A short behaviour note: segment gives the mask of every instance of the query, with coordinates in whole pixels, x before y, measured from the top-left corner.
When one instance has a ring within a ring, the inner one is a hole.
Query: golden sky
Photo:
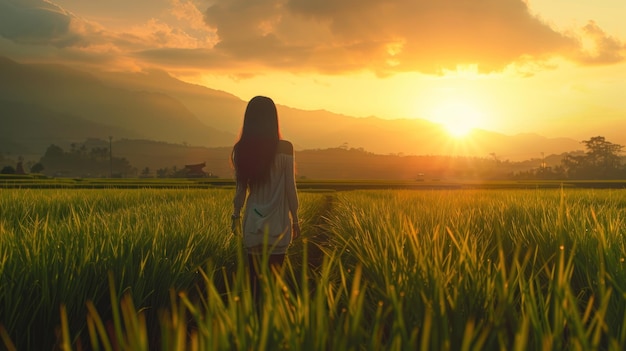
[[[258,94],[270,96],[279,104],[305,109],[322,109],[353,116],[375,116],[385,118],[422,118],[461,129],[475,127],[507,133],[535,132],[552,137],[568,136],[581,139],[600,134],[612,141],[626,143],[619,126],[626,122],[626,1],[622,0],[214,0],[118,0],[96,1],[74,0],[0,0],[0,53],[21,62],[54,62],[110,70],[139,70],[159,68],[187,81],[226,91],[246,100]]]

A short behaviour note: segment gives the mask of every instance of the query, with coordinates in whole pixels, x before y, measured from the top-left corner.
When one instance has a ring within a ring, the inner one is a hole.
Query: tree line
[[[582,142],[586,150],[581,153],[568,153],[562,160],[560,165],[553,167],[548,167],[543,163],[539,168],[515,174],[513,178],[520,179],[561,179],[584,180],[599,180],[626,179],[626,166],[622,162],[622,158],[619,154],[623,151],[624,146],[610,142],[602,136],[596,136]]]
[[[1,172],[5,174],[16,174],[25,173],[26,168],[30,169],[30,173],[35,173],[39,174],[44,173],[51,176],[72,177],[127,177],[136,175],[136,170],[124,157],[114,157],[110,154],[110,150],[105,147],[94,147],[89,150],[85,144],[71,143],[69,151],[65,151],[61,147],[54,144],[50,145],[38,162],[36,162],[28,167],[24,167],[21,158],[18,160],[16,169],[10,166],[4,166]]]
[[[538,166],[529,166],[532,160],[518,163],[499,160],[495,155],[492,159],[484,158],[470,158],[434,160],[426,161],[430,168],[420,172],[427,172],[427,177],[445,178],[518,179],[572,179],[581,180],[626,179],[626,167],[620,154],[625,147],[611,142],[600,135],[581,142],[585,146],[585,151],[572,152],[562,155],[559,164],[552,162],[550,166],[543,159]],[[3,167],[1,173],[9,174],[22,172],[43,173],[49,176],[76,177],[152,177],[152,171],[147,167],[140,171],[135,168],[124,157],[113,157],[109,148],[101,146],[88,148],[85,144],[72,143],[68,152],[56,145],[50,145],[37,163],[30,162],[23,166],[20,158],[17,168],[7,165]],[[330,150],[306,150],[299,153],[309,161],[309,166],[300,158],[302,169],[310,168],[330,167],[337,168],[336,162],[343,156],[328,155]],[[416,156],[397,156],[371,155],[363,150],[355,150],[362,154],[369,154],[367,168],[362,170],[372,173],[372,167],[385,171],[390,164],[389,157],[401,163],[403,158],[407,172],[416,167],[410,164]],[[173,177],[186,177],[185,169],[174,166],[156,169],[154,176],[162,178]],[[12,161],[0,155],[0,165]],[[352,167],[360,168],[360,163],[355,163]],[[351,160],[359,159],[352,154]],[[352,150],[341,149],[344,153]],[[420,174],[415,174],[415,178],[420,178]]]
[[[152,172],[147,166],[139,172],[126,158],[114,156],[108,147],[96,146],[90,148],[85,144],[72,143],[68,151],[55,144],[49,146],[42,157],[36,162],[30,162],[24,163],[20,156],[16,162],[0,154],[0,164],[13,163],[17,166],[6,165],[0,170],[0,174],[27,174],[29,169],[31,174],[43,174],[56,177],[113,178],[144,177],[152,177]],[[186,169],[174,166],[157,169],[155,173],[157,178],[184,178],[188,176]]]

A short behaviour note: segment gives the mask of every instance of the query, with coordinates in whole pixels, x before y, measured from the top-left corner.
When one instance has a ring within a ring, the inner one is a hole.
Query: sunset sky
[[[585,138],[598,134],[625,144],[626,113],[626,0],[290,0],[111,0],[103,1],[71,0],[0,0],[0,54],[21,62],[56,62],[93,69],[138,71],[153,68],[162,69],[183,80],[226,91],[246,100],[255,95],[269,95],[279,104],[304,109],[322,109],[353,116],[375,116],[383,118],[421,118],[463,129],[475,127],[506,133],[536,132],[547,136]]]

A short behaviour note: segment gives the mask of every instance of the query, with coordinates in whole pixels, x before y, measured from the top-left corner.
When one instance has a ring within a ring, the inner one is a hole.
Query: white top
[[[285,254],[292,239],[292,220],[298,222],[297,210],[299,206],[295,181],[293,146],[289,142],[281,140],[270,173],[268,181],[251,189],[244,184],[237,184],[234,202],[235,213],[239,213],[244,204],[246,205],[243,215],[243,223],[242,227],[244,247],[251,253],[261,253],[266,241],[269,254]]]

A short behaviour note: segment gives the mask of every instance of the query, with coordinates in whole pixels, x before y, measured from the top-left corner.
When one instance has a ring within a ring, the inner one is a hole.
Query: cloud
[[[558,32],[532,15],[523,0],[474,0],[470,1],[448,0],[384,0],[262,0],[256,1],[234,0],[217,0],[205,13],[206,22],[217,30],[220,42],[215,46],[230,56],[253,60],[269,67],[289,67],[333,73],[366,69],[382,74],[400,71],[440,72],[444,69],[454,69],[459,65],[477,64],[479,70],[485,72],[501,70],[514,62],[531,58],[539,60],[557,55],[569,56],[576,49],[577,41]]]
[[[593,21],[589,21],[583,28],[584,37],[583,40],[583,48],[579,60],[583,64],[597,65],[612,64],[624,61],[626,54],[626,44],[608,35]],[[584,45],[586,39],[587,45]]]
[[[78,45],[84,40],[81,36],[71,31],[73,16],[58,6],[49,2],[33,0],[0,0],[0,36],[21,44],[34,44],[38,45],[45,44],[57,47],[65,47]]]
[[[121,62],[135,66],[157,66],[182,69],[193,68],[241,76],[251,76],[267,70],[286,70],[296,73],[341,74],[368,71],[384,76],[402,72],[437,74],[467,66],[475,67],[478,72],[500,72],[514,65],[524,72],[544,69],[553,58],[563,58],[585,65],[611,64],[625,60],[624,44],[607,34],[594,22],[590,22],[576,34],[560,32],[533,15],[524,0],[257,0],[215,0],[201,12],[198,0],[164,0],[160,6],[165,6],[156,18],[143,17],[142,22],[130,27],[112,29],[78,16],[47,0],[0,0],[0,36],[19,44],[31,44],[56,47],[60,56],[88,62]]]
[[[190,1],[176,0],[171,0],[171,4],[170,13],[175,17],[180,20],[186,21],[190,26],[192,28],[201,31],[205,31],[208,29],[204,21],[204,15],[197,7],[194,3]]]
[[[4,38],[0,43],[0,49],[6,55],[25,58],[29,60],[59,61],[87,66],[125,67],[127,69],[138,70],[137,62],[130,62],[126,56],[129,50],[136,49],[141,40],[131,35],[120,35],[110,31],[96,23],[88,21],[49,1],[39,0],[0,0],[0,36]]]
[[[150,19],[147,23],[133,27],[125,33],[134,36],[137,40],[136,47],[141,47],[148,48],[152,47],[163,48],[197,48],[204,44],[195,37],[178,28],[156,19]]]
[[[105,65],[109,68],[128,69],[136,70],[142,66],[151,66],[150,62],[137,61],[137,52],[167,48],[180,50],[210,48],[216,43],[215,32],[204,23],[203,15],[191,1],[171,0],[168,9],[163,8],[164,19],[151,18],[144,23],[140,23],[126,28],[111,29],[73,13],[50,1],[44,0],[0,0],[0,37],[12,42],[0,41],[0,51],[20,58],[26,54],[46,60],[62,60],[66,63],[73,62],[88,65]]]

